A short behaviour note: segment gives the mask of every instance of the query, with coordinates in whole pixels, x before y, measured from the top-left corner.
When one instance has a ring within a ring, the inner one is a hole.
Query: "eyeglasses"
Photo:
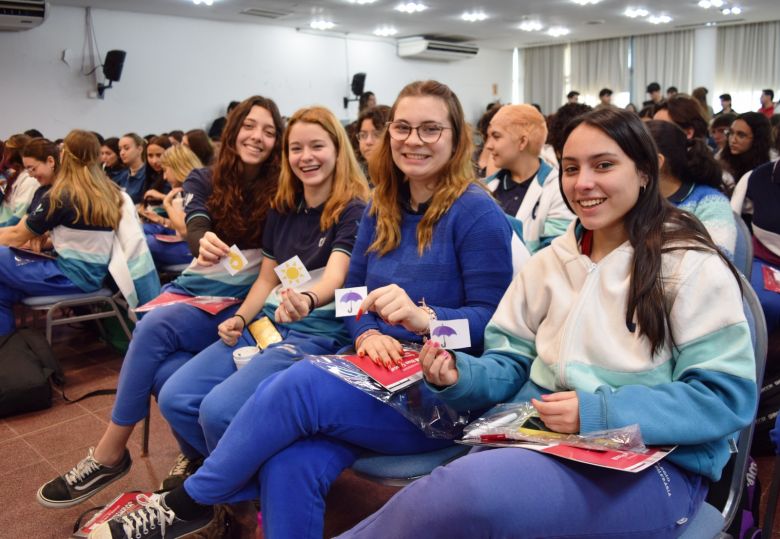
[[[377,140],[381,135],[382,131],[378,130],[372,131],[361,131],[357,133],[357,139],[360,141],[364,141],[371,137]]]
[[[737,139],[741,141],[748,140],[753,138],[753,136],[744,132],[740,131],[729,130],[725,132],[728,137],[732,137]]]
[[[437,142],[445,129],[453,129],[450,127],[446,127],[434,122],[424,122],[416,127],[412,126],[405,122],[398,121],[387,122],[388,130],[390,136],[393,140],[400,141],[405,141],[410,137],[412,132],[416,130],[418,138],[423,142],[431,144]]]

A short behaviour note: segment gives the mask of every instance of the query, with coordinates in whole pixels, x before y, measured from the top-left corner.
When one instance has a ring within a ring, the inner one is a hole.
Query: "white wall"
[[[505,102],[511,99],[512,52],[482,49],[476,58],[450,63],[398,59],[394,43],[388,41],[319,35],[282,27],[210,21],[105,10],[91,11],[101,55],[114,48],[128,51],[121,80],[106,92],[104,101],[87,97],[95,88],[95,76],[82,76],[79,70],[89,42],[85,37],[85,10],[54,5],[46,22],[36,29],[17,33],[0,33],[0,137],[7,138],[11,134],[35,127],[52,139],[64,136],[69,129],[77,127],[98,131],[107,136],[136,131],[141,134],[209,126],[212,119],[222,114],[227,103],[256,93],[275,99],[284,116],[302,106],[317,103],[331,108],[339,117],[355,119],[356,103],[345,112],[342,101],[353,73],[367,72],[366,90],[375,91],[379,103],[391,104],[400,89],[410,80],[433,78],[450,85],[460,98],[468,119],[476,121],[487,103],[498,98]],[[64,49],[69,51],[69,65],[61,60]],[[497,84],[498,95],[493,96],[493,84]]]

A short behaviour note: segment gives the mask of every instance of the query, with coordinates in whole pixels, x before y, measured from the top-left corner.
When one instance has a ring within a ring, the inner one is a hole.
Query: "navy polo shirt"
[[[351,256],[357,233],[358,225],[366,206],[365,202],[355,199],[349,202],[339,217],[338,222],[325,231],[320,231],[320,220],[324,205],[309,209],[301,198],[295,210],[284,213],[271,209],[268,214],[263,235],[263,255],[282,264],[297,255],[309,271],[325,267],[332,251],[341,251]]]
[[[506,214],[512,216],[516,216],[524,198],[534,177],[538,174],[539,168],[534,172],[532,176],[520,183],[515,182],[510,171],[506,169],[502,169],[497,175],[498,185],[493,194]]]
[[[142,203],[143,190],[145,185],[147,172],[146,165],[142,165],[135,175],[131,175],[130,169],[126,169],[115,178],[113,179],[131,198],[134,204]]]
[[[27,213],[29,216],[41,203],[42,197],[51,189],[52,185],[46,185],[38,188],[35,192],[31,201],[30,205],[28,206]]]
[[[208,209],[207,202],[212,192],[212,170],[209,168],[201,168],[192,170],[183,183],[182,188],[183,205],[185,213],[185,221],[187,222],[196,217],[204,217],[211,220],[210,213]]]

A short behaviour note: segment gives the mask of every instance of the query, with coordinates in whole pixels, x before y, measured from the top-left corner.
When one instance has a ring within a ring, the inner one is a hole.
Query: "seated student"
[[[770,160],[771,134],[771,126],[766,117],[756,112],[747,112],[739,115],[730,126],[727,143],[719,155],[719,160],[727,176],[726,180],[731,187],[747,173]],[[745,217],[749,220],[748,213],[753,212],[749,204],[744,209]]]
[[[125,168],[119,156],[119,139],[115,137],[106,138],[101,146],[101,161],[103,169],[109,178],[116,182],[117,177],[125,170]]]
[[[763,275],[765,266],[780,270],[780,171],[779,160],[763,164],[745,174],[738,182],[731,200],[731,206],[734,211],[740,213],[747,202],[752,202],[753,209],[752,222],[754,261],[750,278],[751,284],[759,297],[766,319],[767,329],[770,334],[780,326],[780,294],[765,287]]]
[[[366,285],[370,292],[362,306],[367,312],[359,319],[344,319],[359,352],[387,365],[400,357],[401,341],[421,342],[431,320],[468,319],[473,350],[481,350],[483,331],[511,277],[510,227],[501,210],[476,180],[471,160],[471,135],[458,100],[448,87],[433,80],[406,85],[390,111],[391,122],[370,162],[371,177],[377,182],[372,201],[361,221],[345,286]],[[387,454],[403,454],[437,449],[452,444],[449,440],[431,439],[395,410],[309,362],[301,361],[263,381],[237,414],[213,452],[195,474],[164,496],[154,495],[140,511],[107,524],[95,532],[96,537],[151,537],[151,527],[165,522],[167,537],[178,537],[200,527],[210,519],[211,509],[200,505],[260,498],[266,538],[323,537],[324,497],[332,481],[366,449]]]
[[[61,151],[56,144],[46,139],[38,138],[31,141],[24,147],[21,153],[24,166],[28,173],[38,181],[39,187],[34,193],[27,211],[27,215],[37,208],[43,196],[52,186],[59,171],[59,164]],[[48,234],[43,234],[31,240],[23,246],[37,251],[51,248],[51,243]],[[27,225],[21,221],[14,227],[23,227]]]
[[[661,156],[660,177],[659,189],[663,197],[680,209],[690,212],[700,220],[714,242],[731,261],[736,245],[737,230],[729,200],[723,193],[722,170],[704,141],[699,138],[687,139],[683,130],[673,123],[654,120],[646,123],[647,128],[654,140]]]
[[[59,254],[55,260],[32,257],[28,260],[7,247],[0,247],[0,336],[11,333],[15,326],[12,305],[27,296],[71,294],[90,292],[100,289],[110,271],[124,293],[129,285],[133,289],[126,296],[128,303],[135,307],[137,300],[147,301],[159,292],[159,284],[137,220],[133,218],[134,212],[126,213],[125,205],[133,205],[104,175],[99,165],[99,144],[95,136],[87,131],[73,130],[64,140],[61,169],[54,184],[29,214],[23,217],[20,225],[0,230],[0,245],[18,247],[49,231],[54,248]],[[126,272],[133,279],[132,283],[122,282]],[[126,215],[130,215],[131,222],[127,222]]]
[[[211,165],[215,155],[214,146],[206,133],[203,129],[193,129],[185,133],[181,143],[190,148],[206,166]]]
[[[6,180],[4,188],[0,189],[0,227],[8,227],[19,223],[27,211],[35,192],[40,186],[36,179],[28,173],[23,164],[21,152],[24,147],[31,139],[26,135],[18,134],[12,136],[5,142],[2,161],[0,167],[2,173]]]
[[[170,190],[170,186],[164,177],[164,172],[162,162],[163,153],[169,148],[173,146],[168,137],[156,136],[151,139],[146,146],[145,156],[146,154],[146,176],[143,191],[143,203],[161,212],[162,201]]]
[[[368,198],[368,186],[360,170],[343,127],[331,112],[321,107],[299,109],[289,120],[283,140],[279,189],[273,201],[264,232],[263,245],[264,260],[257,280],[235,315],[222,323],[218,329],[221,340],[204,350],[173,375],[164,386],[159,397],[161,411],[180,438],[197,451],[194,455],[185,455],[190,462],[209,454],[238,410],[250,397],[260,382],[273,373],[286,368],[306,355],[334,354],[351,342],[348,332],[340,320],[335,318],[334,292],[344,284],[358,226]],[[267,348],[237,372],[232,355],[236,346],[253,346],[256,342],[244,326],[258,315],[266,316],[273,321],[284,340]],[[305,291],[281,287],[274,268],[297,255],[315,280],[304,285]]]
[[[520,221],[520,236],[529,250],[533,253],[546,246],[556,237],[563,233],[574,217],[564,203],[556,182],[555,168],[538,156],[547,137],[547,127],[544,117],[531,105],[505,105],[499,109],[490,122],[487,132],[488,138],[484,147],[492,156],[494,163],[501,169],[491,177],[484,181],[506,213]]]
[[[645,444],[680,446],[656,465],[638,473],[609,470],[519,448],[501,448],[470,453],[401,490],[381,509],[340,538],[382,537],[391,528],[393,537],[467,538],[480,537],[679,537],[701,506],[710,481],[717,481],[729,457],[729,437],[752,421],[756,403],[755,365],[749,329],[743,311],[737,272],[721,254],[698,221],[667,203],[659,192],[657,149],[638,117],[624,110],[602,109],[575,120],[566,130],[560,179],[563,192],[579,218],[564,234],[531,259],[509,287],[485,333],[486,352],[480,357],[460,352],[452,353],[428,343],[420,357],[428,387],[457,409],[479,409],[499,403],[530,401],[549,430],[562,433],[584,433],[639,424]]]
[[[211,168],[194,170],[184,185],[187,218],[187,239],[191,249],[199,257],[165,290],[187,295],[245,296],[257,276],[261,258],[260,243],[269,203],[277,188],[281,131],[281,117],[274,102],[261,96],[253,96],[242,102],[232,115],[223,133],[223,150],[217,163]],[[156,308],[145,315],[136,327],[122,366],[111,421],[96,447],[89,450],[88,455],[62,476],[53,479],[39,489],[37,499],[44,507],[63,508],[80,503],[127,473],[133,464],[126,446],[135,424],[148,415],[149,394],[157,395],[165,380],[185,362],[211,344],[219,324],[234,314],[237,308],[233,306],[213,315],[186,304],[179,303]],[[244,269],[231,276],[221,262],[235,243],[248,260]]]
[[[123,164],[126,168],[123,172],[112,179],[130,196],[134,204],[141,203],[147,176],[147,168],[145,162],[145,141],[138,135],[134,133],[127,133],[119,139],[120,157]]]
[[[144,223],[144,229],[146,240],[156,265],[160,269],[171,265],[189,264],[192,260],[193,256],[187,244],[183,241],[176,243],[167,242],[157,239],[154,235],[179,236],[185,240],[187,236],[182,191],[182,186],[185,180],[193,170],[202,168],[202,163],[190,149],[183,145],[175,145],[166,149],[160,160],[164,178],[168,183],[171,191],[162,199],[162,212],[158,213],[151,210],[138,210],[150,222]]]
[[[360,114],[357,121],[358,132],[356,134],[359,151],[359,163],[365,174],[368,174],[368,162],[384,130],[390,108],[385,105],[379,105],[363,110]]]

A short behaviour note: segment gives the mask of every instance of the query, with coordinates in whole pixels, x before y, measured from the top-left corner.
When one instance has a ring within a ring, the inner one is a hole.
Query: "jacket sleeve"
[[[593,393],[578,391],[581,431],[586,432],[639,424],[646,443],[691,445],[717,441],[741,429],[751,421],[755,412],[757,397],[754,354],[748,325],[744,316],[740,291],[735,278],[717,255],[689,252],[686,256],[706,257],[687,277],[682,278],[670,312],[670,323],[676,344],[673,350],[673,381],[652,386],[628,385],[618,388],[601,386]]]

